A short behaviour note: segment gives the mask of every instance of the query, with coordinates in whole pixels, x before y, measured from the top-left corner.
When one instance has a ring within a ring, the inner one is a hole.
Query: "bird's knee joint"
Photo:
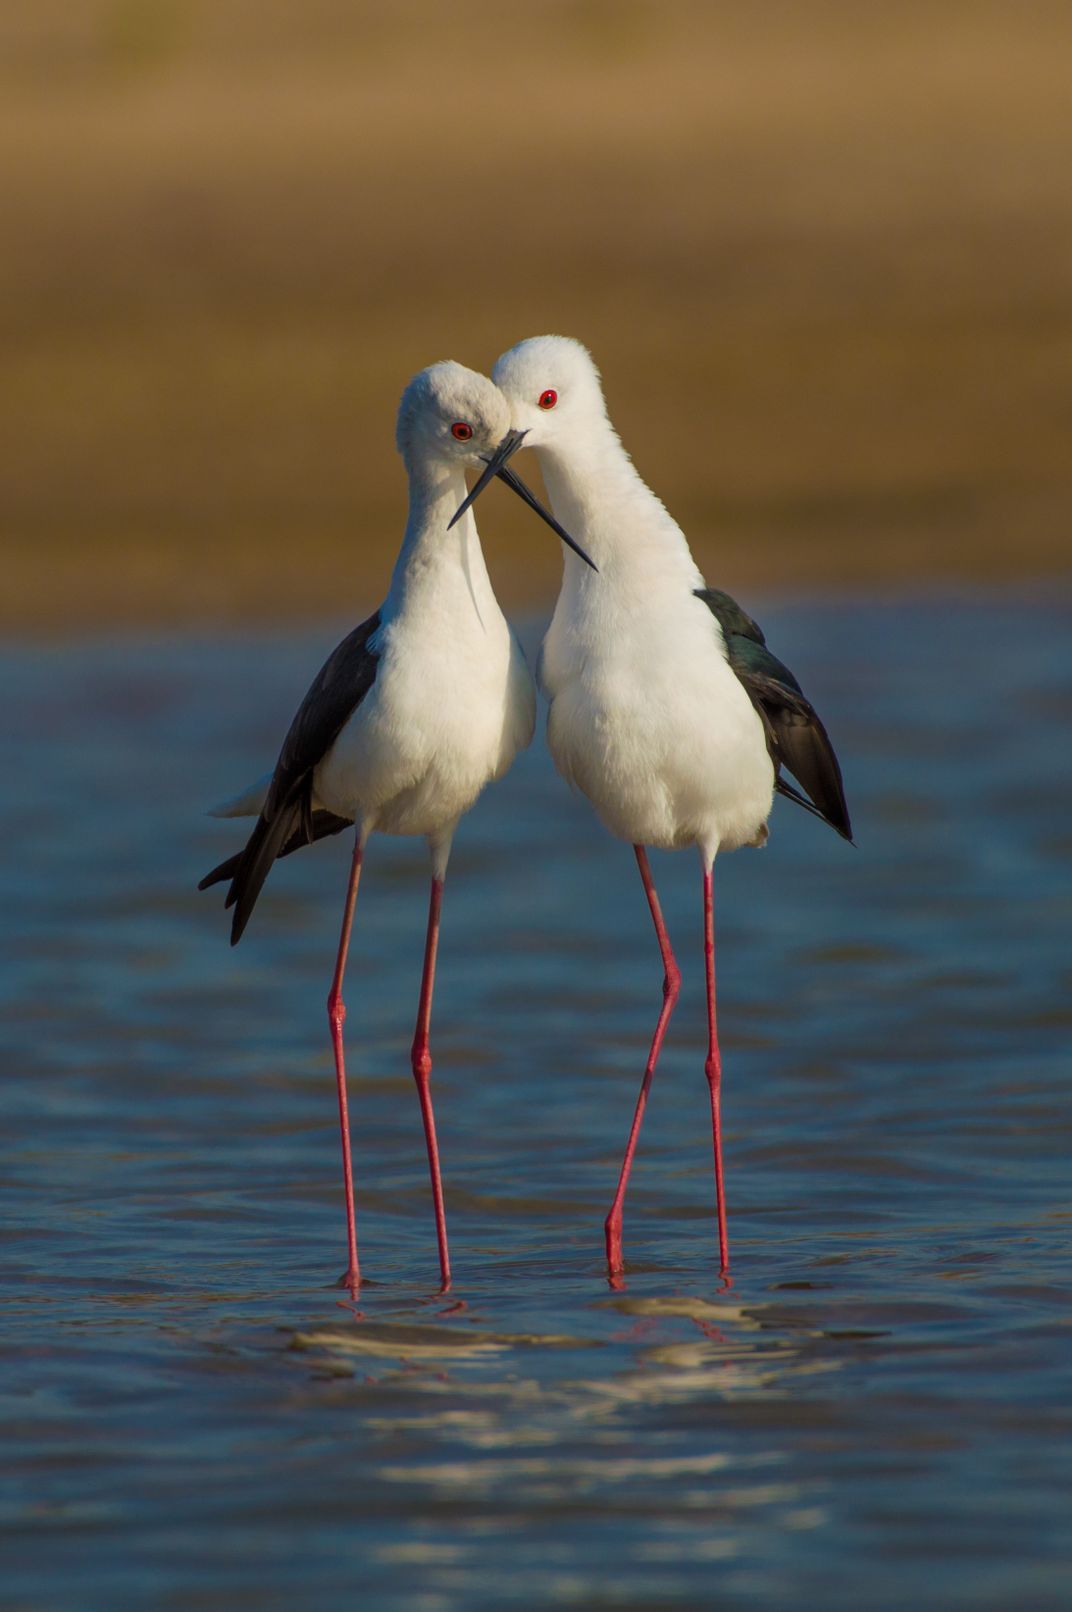
[[[329,994],[327,1002],[327,1010],[330,1023],[335,1029],[341,1029],[346,1017],[346,1008],[341,996],[334,993]]]
[[[411,1062],[413,1074],[418,1083],[425,1084],[429,1081],[432,1069],[432,1059],[428,1048],[416,1046],[412,1049]]]
[[[719,1087],[721,1076],[721,1066],[718,1058],[709,1055],[705,1062],[705,1074],[709,1084],[715,1091]]]
[[[680,992],[681,980],[681,973],[676,964],[672,964],[665,970],[663,988],[664,999],[676,999]]]

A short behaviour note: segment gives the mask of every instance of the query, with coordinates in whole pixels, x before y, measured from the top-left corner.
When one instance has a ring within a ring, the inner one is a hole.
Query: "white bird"
[[[523,341],[499,358],[492,377],[510,403],[513,423],[536,453],[553,510],[592,557],[588,566],[566,554],[563,582],[538,669],[549,703],[548,742],[559,772],[588,797],[608,830],[633,844],[664,964],[664,994],[613,1204],[604,1225],[611,1277],[622,1270],[621,1232],[624,1197],[651,1080],[680,981],[644,847],[697,847],[702,863],[708,1020],[707,1076],[711,1109],[720,1258],[723,1275],[729,1262],[722,1166],[720,1106],[721,1066],[716,1027],[713,922],[713,865],[717,852],[764,844],[775,790],[798,802],[851,839],[840,769],[825,729],[790,671],[767,650],[761,630],[728,595],[706,587],[683,532],[635,469],[608,417],[597,370],[588,352],[573,339],[547,335]],[[779,775],[783,767],[799,781],[807,799]],[[502,479],[521,491],[513,469],[501,468]]]
[[[239,941],[273,861],[322,837],[356,826],[343,923],[328,1008],[337,1077],[349,1258],[345,1282],[355,1292],[359,1281],[344,1058],[342,985],[365,846],[371,832],[425,836],[431,853],[432,881],[424,964],[412,1056],[428,1151],[443,1289],[450,1284],[450,1265],[430,1081],[429,1028],[444,879],[455,828],[487,783],[501,777],[534,733],[535,695],[531,673],[493,593],[472,514],[451,532],[449,520],[466,494],[465,470],[482,467],[470,503],[520,446],[522,434],[511,430],[507,403],[489,379],[450,361],[421,371],[405,389],[398,414],[397,444],[409,478],[409,515],[385,604],[338,645],[314,681],[291,724],[272,775],[222,808],[216,815],[260,815],[244,850],[207,874],[200,889],[229,878],[228,906],[235,905],[231,944]],[[529,494],[525,495],[566,542],[573,540]]]

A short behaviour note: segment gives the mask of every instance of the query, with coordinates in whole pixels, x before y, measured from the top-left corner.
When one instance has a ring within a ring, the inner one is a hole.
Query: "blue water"
[[[448,881],[432,1044],[456,1287],[441,1299],[420,1124],[408,1064],[427,901],[423,846],[374,840],[362,888],[347,995],[359,1235],[367,1281],[354,1308],[333,1284],[345,1263],[332,1073],[324,1012],[348,856],[339,839],[277,867],[240,949],[230,951],[218,894],[196,895],[196,880],[237,838],[202,810],[269,766],[292,709],[339,630],[17,647],[2,652],[2,1329],[0,1347],[0,1604],[14,1608],[268,1609],[345,1604],[426,1611],[510,1608],[1066,1608],[1072,1601],[1072,1284],[1069,1279],[1072,1002],[1072,599],[753,607],[825,716],[844,763],[858,849],[780,802],[768,850],[724,858],[715,869],[732,1287],[717,1282],[706,1105],[700,873],[692,855],[651,859],[685,979],[648,1112],[625,1218],[626,1288],[607,1288],[601,1233],[660,996],[661,973],[633,860],[554,775],[540,741],[462,824]]]

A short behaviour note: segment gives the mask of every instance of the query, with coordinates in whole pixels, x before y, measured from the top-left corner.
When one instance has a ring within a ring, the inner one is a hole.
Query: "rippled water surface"
[[[653,1093],[625,1218],[626,1287],[607,1288],[600,1236],[661,991],[658,959],[632,857],[556,779],[540,741],[462,825],[448,882],[432,1048],[456,1288],[439,1297],[426,1168],[408,1060],[426,906],[426,857],[417,843],[375,840],[362,892],[347,995],[360,1235],[367,1280],[355,1310],[332,1284],[344,1263],[333,1083],[324,1011],[348,857],[339,840],[277,867],[241,948],[229,951],[220,900],[193,887],[237,836],[202,809],[263,771],[334,631],[8,649],[2,658],[3,1333],[0,1426],[4,1606],[230,1609],[346,1604],[406,1608],[1055,1608],[1072,1603],[1072,1289],[1068,1283],[1072,896],[1072,606],[1024,598],[1011,603],[766,608],[764,626],[823,712],[843,758],[859,848],[780,802],[768,850],[724,858],[715,875],[733,1287],[717,1283],[705,1104],[700,879],[693,856],[652,857],[686,982]]]

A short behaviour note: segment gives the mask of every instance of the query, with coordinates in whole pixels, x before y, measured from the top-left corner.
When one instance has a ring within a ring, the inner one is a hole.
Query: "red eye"
[[[552,389],[548,389],[543,392],[538,400],[538,404],[541,409],[549,410],[555,407],[558,399],[558,395],[556,391]]]
[[[467,441],[471,439],[473,435],[472,427],[467,422],[461,421],[457,421],[451,427],[452,434],[458,441]]]

